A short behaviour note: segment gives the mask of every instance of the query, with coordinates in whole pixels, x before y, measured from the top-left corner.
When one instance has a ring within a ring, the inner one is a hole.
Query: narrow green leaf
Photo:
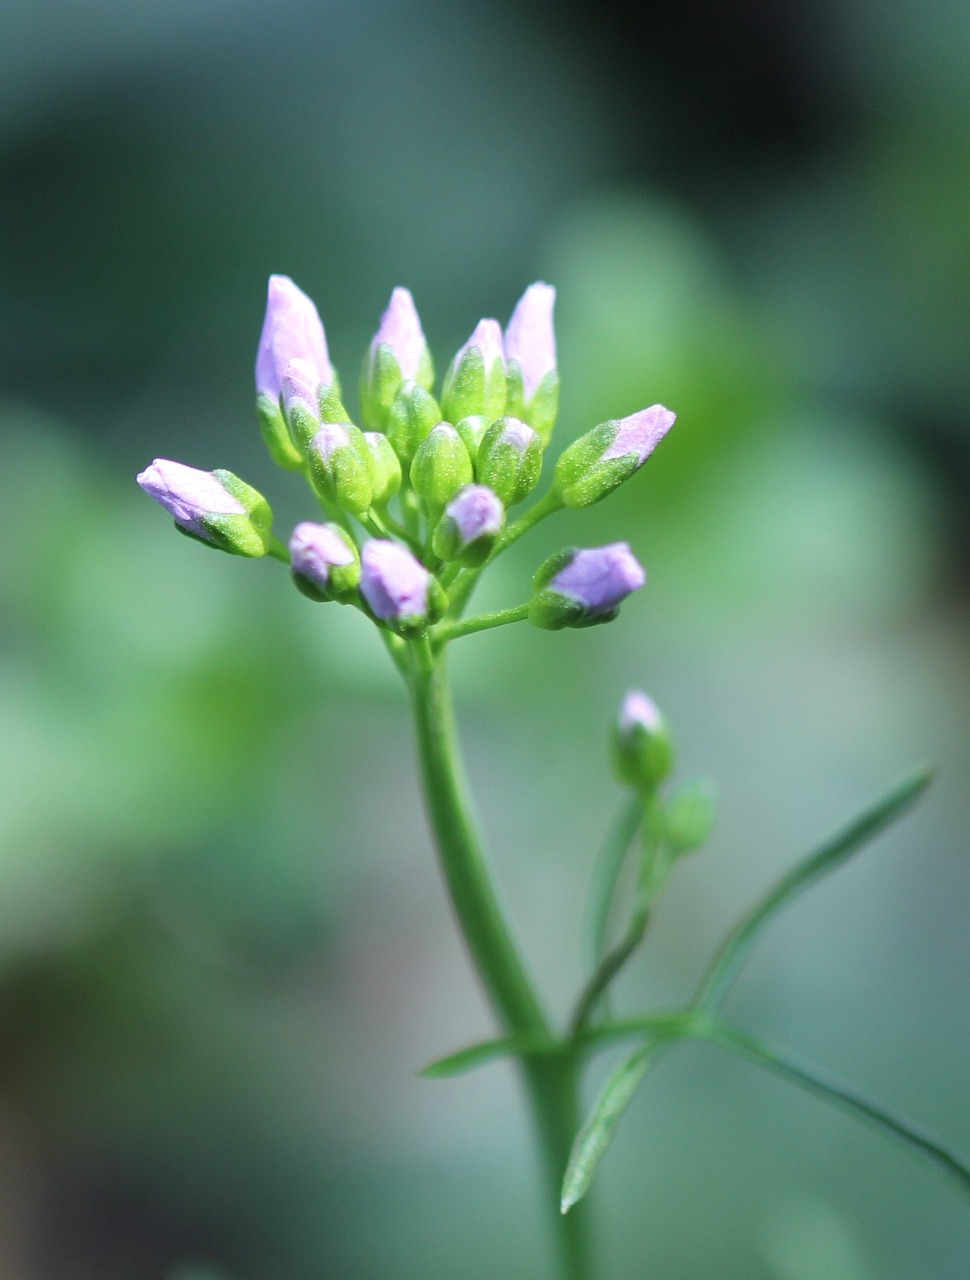
[[[955,1180],[965,1194],[970,1194],[970,1167],[939,1141],[856,1092],[828,1079],[814,1069],[808,1069],[732,1028],[709,1025],[696,1033],[710,1042],[762,1067],[835,1105],[901,1143],[936,1165],[940,1170]]]
[[[609,919],[618,880],[628,853],[642,821],[643,801],[637,796],[628,801],[617,816],[608,834],[595,864],[589,892],[589,932],[591,963],[596,964],[605,953]]]
[[[504,1057],[533,1056],[558,1052],[561,1046],[557,1042],[546,1037],[520,1035],[503,1037],[475,1043],[463,1049],[434,1061],[422,1068],[418,1074],[422,1077],[432,1079],[445,1078],[461,1074]]]
[[[640,1047],[613,1072],[604,1085],[589,1116],[578,1133],[572,1147],[562,1187],[560,1208],[563,1215],[586,1194],[596,1169],[613,1137],[620,1120],[641,1082],[667,1043],[666,1038],[657,1038]]]
[[[838,867],[914,804],[930,783],[934,772],[927,769],[916,774],[898,786],[782,877],[741,921],[722,944],[702,982],[694,1004],[698,1010],[711,1011],[719,1008],[763,929],[778,913],[818,879]]]

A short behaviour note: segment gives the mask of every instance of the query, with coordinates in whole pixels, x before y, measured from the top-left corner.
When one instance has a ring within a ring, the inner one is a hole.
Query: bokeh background
[[[679,870],[648,946],[620,985],[629,1012],[686,997],[719,933],[770,878],[914,763],[938,761],[939,781],[918,813],[777,923],[732,1000],[737,1021],[877,1096],[969,1152],[970,624],[970,8],[956,0],[688,0],[664,6],[609,0],[593,8],[541,0],[5,0],[0,9],[0,593],[0,1272],[5,1280],[477,1280],[552,1276],[528,1133],[512,1070],[499,1064],[451,1083],[418,1080],[421,1064],[491,1029],[455,938],[419,811],[403,696],[375,637],[358,616],[299,597],[278,565],[216,556],[180,538],[135,488],[132,476],[155,454],[234,470],[268,493],[284,531],[313,510],[300,486],[264,458],[253,413],[251,367],[269,272],[290,273],[318,302],[348,385],[393,284],[412,287],[441,368],[483,313],[504,319],[530,279],[556,283],[564,397],[558,439],[660,399],[681,419],[645,472],[606,504],[549,522],[496,568],[485,597],[515,603],[540,557],[569,541],[631,540],[651,578],[613,627],[552,636],[523,627],[467,640],[455,656],[463,732],[494,855],[525,947],[558,1013],[583,978],[582,905],[593,854],[619,800],[604,750],[609,720],[626,687],[646,686],[675,723],[683,772],[717,779],[721,819],[709,850]],[[605,1278],[660,1275],[667,1280],[961,1280],[970,1250],[968,1206],[927,1168],[813,1100],[700,1046],[670,1056],[643,1089],[603,1167],[597,1195]]]

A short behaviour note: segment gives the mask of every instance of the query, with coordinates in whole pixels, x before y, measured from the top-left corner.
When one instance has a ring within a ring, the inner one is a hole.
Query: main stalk
[[[435,656],[426,641],[414,641],[410,686],[425,807],[456,919],[477,974],[506,1033],[551,1039],[552,1031],[513,938],[494,887],[473,815],[460,757],[443,651]],[[548,1201],[554,1214],[567,1280],[591,1280],[584,1206],[577,1206],[567,1217],[558,1214],[559,1191],[573,1137],[578,1126],[578,1082],[575,1055],[566,1052],[518,1059],[545,1168]]]

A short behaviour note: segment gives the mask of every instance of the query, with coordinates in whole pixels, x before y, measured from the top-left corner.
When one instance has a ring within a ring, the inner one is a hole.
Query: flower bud
[[[582,627],[610,621],[617,615],[620,603],[631,593],[645,584],[645,572],[626,543],[620,542],[597,548],[567,550],[548,559],[535,574],[528,618],[534,625],[551,630],[567,627]]]
[[[549,442],[558,410],[559,386],[553,318],[555,289],[547,284],[538,282],[529,286],[516,306],[504,334],[504,352],[507,365],[508,387],[508,411],[525,421],[537,431],[544,445]]]
[[[376,432],[364,432],[362,438],[367,448],[371,464],[372,497],[371,505],[382,509],[399,490],[402,482],[402,474],[400,462],[390,443],[383,434]]]
[[[362,514],[371,507],[373,494],[371,455],[359,429],[349,423],[336,424],[324,423],[307,445],[307,459],[311,484],[322,498],[353,514]]]
[[[643,464],[674,423],[676,415],[658,404],[622,419],[608,421],[592,429],[567,448],[558,460],[555,471],[555,483],[565,505],[569,507],[582,507],[590,505],[607,496]]]
[[[442,399],[442,408],[447,421],[456,422],[470,415],[483,415],[490,420],[497,418],[504,410],[506,398],[506,374],[501,327],[494,319],[481,320],[472,335],[455,356],[445,378]]]
[[[677,854],[694,852],[706,842],[712,830],[715,816],[715,794],[713,786],[707,782],[699,780],[687,784],[677,793],[668,805],[664,816],[664,834],[669,844]]]
[[[480,446],[486,432],[491,424],[491,420],[482,415],[471,415],[458,421],[455,425],[459,435],[465,444],[477,475],[477,459]]]
[[[386,435],[403,465],[410,466],[416,452],[433,428],[441,419],[441,411],[437,402],[429,392],[414,381],[409,381],[402,384],[388,412]]]
[[[542,466],[543,449],[538,433],[515,417],[503,417],[494,422],[485,433],[478,451],[476,471],[480,482],[492,488],[506,507],[510,507],[524,500],[538,483]]]
[[[336,600],[345,602],[354,596],[361,577],[360,558],[356,547],[348,533],[338,525],[303,522],[296,526],[290,541],[291,569],[295,584],[302,593],[317,601]]]
[[[673,744],[665,721],[653,700],[640,691],[629,691],[624,699],[614,729],[612,746],[614,768],[620,782],[638,791],[652,792],[673,768]]]
[[[264,497],[233,474],[225,470],[203,471],[171,460],[157,459],[136,478],[144,491],[166,509],[173,518],[179,531],[224,551],[248,557],[259,557],[266,554],[271,540],[272,512]]]
[[[474,484],[464,487],[448,504],[434,532],[432,548],[436,556],[446,561],[457,561],[466,566],[473,567],[481,564],[486,560],[503,528],[505,515],[502,503],[493,491],[484,485]]]
[[[439,617],[444,608],[444,596],[436,581],[407,548],[394,541],[375,539],[366,543],[362,551],[360,591],[375,618],[402,634],[417,631]]]
[[[266,310],[258,349],[255,372],[257,396],[257,409],[264,438],[273,460],[287,469],[300,469],[303,459],[288,437],[280,405],[280,398],[287,369],[293,360],[304,362],[313,381],[330,387],[336,381],[329,357],[324,330],[314,303],[286,276],[274,275],[269,278]]]
[[[386,427],[388,413],[402,383],[412,380],[427,390],[433,385],[433,364],[412,296],[407,288],[393,289],[390,301],[365,359],[361,382],[361,407],[365,422],[369,425],[382,430]]]
[[[454,427],[446,422],[439,422],[423,442],[416,453],[410,469],[410,480],[415,491],[434,511],[443,508],[458,491],[473,480],[473,468],[466,447]]]
[[[287,367],[283,377],[281,400],[285,422],[289,432],[289,437],[302,463],[308,445],[321,427],[320,399],[320,384],[315,370],[306,360],[294,359]]]

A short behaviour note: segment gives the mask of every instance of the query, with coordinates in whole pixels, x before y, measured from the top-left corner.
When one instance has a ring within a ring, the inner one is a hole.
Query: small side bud
[[[446,603],[440,587],[432,576],[407,548],[392,540],[374,539],[365,544],[362,552],[360,591],[375,619],[401,634],[418,632],[441,616]]]
[[[664,831],[667,840],[676,853],[683,854],[694,852],[707,842],[714,824],[716,801],[716,795],[712,784],[701,780],[686,784],[674,797],[668,805],[664,817]]]
[[[548,444],[558,412],[559,386],[553,316],[556,289],[548,284],[537,282],[529,286],[516,306],[504,335],[504,348],[508,377],[508,411],[526,422],[536,430],[544,445]]]
[[[677,415],[658,404],[622,419],[601,424],[582,436],[566,449],[557,462],[555,472],[555,486],[567,507],[585,507],[603,499],[640,468],[672,426]]]
[[[413,380],[402,384],[388,412],[386,434],[403,466],[409,467],[418,449],[434,427],[442,418],[440,407],[431,393]]]
[[[459,420],[455,425],[459,435],[465,444],[477,476],[477,460],[480,446],[487,430],[491,424],[491,420],[482,415],[472,415]]]
[[[355,596],[361,575],[360,558],[356,547],[349,535],[337,525],[303,522],[296,526],[290,541],[291,569],[295,584],[302,593],[317,601],[337,600],[345,603]]]
[[[301,460],[301,465],[309,443],[320,429],[321,419],[319,403],[320,399],[321,385],[313,367],[306,361],[295,359],[287,367],[283,379],[281,399],[284,417],[291,441]]]
[[[502,331],[495,319],[483,319],[478,325],[469,339],[454,357],[445,378],[442,399],[442,409],[448,421],[455,422],[472,415],[483,415],[492,421],[504,412],[507,390]]]
[[[372,507],[383,508],[400,489],[402,480],[402,472],[400,462],[390,443],[383,434],[376,432],[364,432],[363,439],[369,454],[371,463]]]
[[[448,504],[435,530],[431,548],[439,558],[446,561],[457,561],[468,567],[478,566],[488,558],[504,525],[505,513],[501,501],[491,489],[483,485],[474,484],[464,487]]]
[[[266,554],[271,541],[272,513],[270,506],[262,495],[230,472],[221,469],[208,472],[166,459],[157,459],[137,477],[138,485],[172,516],[179,531],[223,551],[248,557],[260,557]]]
[[[557,630],[566,627],[583,627],[611,621],[617,614],[622,601],[646,582],[646,574],[626,543],[620,542],[597,548],[569,549],[551,557],[537,570],[533,582],[533,593],[529,609],[529,621],[542,629]]]
[[[525,423],[514,417],[503,417],[494,422],[484,435],[477,456],[477,475],[480,482],[492,488],[505,506],[510,507],[524,500],[537,485],[541,472],[543,455],[542,444],[538,434]]]
[[[614,768],[619,782],[641,792],[652,792],[672,771],[674,760],[673,743],[666,723],[655,703],[644,693],[632,690],[624,698],[613,732],[612,749]]]
[[[431,388],[434,376],[431,356],[412,296],[406,288],[397,287],[393,290],[390,301],[365,359],[361,382],[361,408],[366,424],[376,429],[385,429],[390,408],[402,384],[412,380],[427,390]]]
[[[314,488],[324,500],[331,502],[341,509],[356,515],[366,512],[372,504],[373,494],[371,455],[359,429],[349,423],[336,424],[324,423],[307,445],[307,459],[310,479]]]
[[[410,480],[415,491],[434,511],[443,508],[459,490],[473,481],[473,468],[467,449],[454,427],[446,422],[439,422],[420,446],[411,465]]]

